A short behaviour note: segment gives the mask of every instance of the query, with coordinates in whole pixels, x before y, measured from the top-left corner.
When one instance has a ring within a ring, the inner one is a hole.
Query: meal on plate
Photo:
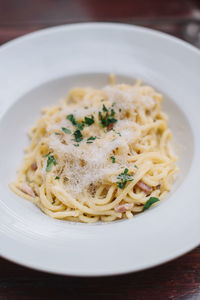
[[[20,196],[35,203],[44,213],[54,218],[63,220],[84,222],[111,221],[124,218],[131,218],[135,215],[148,209],[153,204],[163,199],[170,190],[174,179],[174,175],[178,170],[175,163],[177,159],[173,152],[171,144],[171,132],[169,128],[167,115],[161,109],[162,95],[154,90],[151,86],[144,85],[138,80],[134,85],[122,84],[116,84],[112,76],[110,84],[100,89],[86,87],[72,89],[66,98],[56,106],[44,108],[41,117],[30,131],[30,145],[27,149],[24,161],[18,172],[17,180],[10,185],[11,189]]]

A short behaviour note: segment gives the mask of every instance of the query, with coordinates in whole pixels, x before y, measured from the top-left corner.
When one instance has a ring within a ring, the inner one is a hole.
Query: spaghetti
[[[159,200],[163,199],[170,190],[175,174],[178,169],[175,164],[177,159],[172,150],[171,143],[171,132],[168,127],[168,119],[166,114],[162,112],[161,107],[162,95],[156,92],[152,87],[143,85],[138,80],[134,86],[123,84],[117,85],[113,82],[109,85],[99,90],[91,88],[76,88],[71,91],[66,99],[61,101],[59,105],[43,109],[43,114],[36,124],[30,131],[30,145],[26,150],[26,155],[23,164],[19,170],[17,180],[10,185],[11,189],[20,196],[35,203],[45,214],[57,219],[82,222],[111,221],[123,218],[130,218],[135,214],[143,211]]]

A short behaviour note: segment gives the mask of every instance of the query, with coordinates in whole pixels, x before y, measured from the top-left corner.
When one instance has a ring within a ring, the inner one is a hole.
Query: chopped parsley
[[[78,142],[82,141],[83,139],[83,137],[81,132],[78,128],[73,134],[75,138],[75,141]]]
[[[85,124],[84,123],[84,122],[79,123],[77,122],[76,126],[77,126],[79,130],[83,130]]]
[[[120,136],[121,136],[121,133],[116,131],[115,129],[112,129],[114,132]]]
[[[120,107],[119,112],[121,112],[122,111]]]
[[[76,147],[80,147],[79,146],[78,142],[77,144],[72,144]]]
[[[113,117],[115,114],[115,112],[112,108],[111,110],[111,116]]]
[[[118,179],[121,181],[117,182],[117,184],[120,189],[124,189],[126,185],[127,181],[132,181],[133,179],[133,175],[132,177],[129,173],[128,175],[128,170],[127,168],[123,171],[125,172],[123,172],[117,176],[117,180]]]
[[[77,122],[72,114],[71,114],[66,117],[75,127],[76,125],[79,130],[83,130],[84,126],[87,125],[89,126],[93,124],[94,122],[94,116],[89,117],[85,117],[84,121],[80,122],[82,123]]]
[[[59,132],[55,132],[55,135],[60,135],[60,133]]]
[[[86,143],[93,143],[93,141],[98,137],[94,137],[92,136],[88,138]]]
[[[73,125],[78,127],[78,129],[83,130],[84,126],[84,122],[78,123],[75,119],[73,114],[69,114],[71,115],[67,115],[67,117],[66,117]]]
[[[57,163],[53,155],[49,155],[48,157],[46,169],[47,172],[51,171],[51,170],[54,164],[55,166]]]
[[[58,176],[56,176],[55,179],[56,180],[60,179],[60,177]]]
[[[109,157],[111,158],[112,162],[113,163],[117,162],[116,161],[115,157],[113,156]]]
[[[159,198],[154,197],[150,197],[145,204],[142,211],[144,211],[150,208],[151,205],[161,200],[157,199]]]
[[[103,105],[103,110],[104,112],[108,112],[108,110],[104,104]]]
[[[99,117],[100,123],[103,128],[107,127],[112,124],[113,125],[116,121],[117,123],[117,119],[114,118],[115,114],[115,112],[112,108],[110,112],[109,111],[103,103],[103,109],[102,107],[103,112],[99,112]]]
[[[87,139],[88,140],[94,140],[98,137],[94,137],[92,136]]]
[[[136,165],[133,166],[138,169],[138,166]]]
[[[87,117],[86,115],[84,123],[89,126],[93,124],[94,122],[94,116],[92,115],[91,117]]]
[[[88,109],[88,106],[85,106],[84,109]]]
[[[64,127],[62,127],[62,131],[66,133],[67,134],[71,134],[71,130],[68,129]]]
[[[69,116],[68,114],[66,118],[74,125],[77,125],[77,123],[73,115],[74,114],[70,114]]]
[[[55,204],[55,200],[54,201],[53,199],[52,204]]]

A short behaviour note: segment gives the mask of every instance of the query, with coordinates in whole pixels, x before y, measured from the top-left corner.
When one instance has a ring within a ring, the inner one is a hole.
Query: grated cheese
[[[148,93],[148,95],[141,95],[138,85],[123,91],[124,85],[115,86],[107,86],[99,91],[96,101],[91,102],[92,94],[92,89],[90,89],[91,97],[87,98],[79,91],[83,98],[78,105],[73,103],[71,98],[62,103],[62,109],[56,112],[53,117],[54,121],[51,125],[47,127],[47,134],[49,134],[49,147],[55,156],[58,163],[55,169],[64,180],[69,190],[76,194],[88,189],[91,184],[96,185],[108,179],[115,183],[117,177],[110,178],[111,174],[119,174],[125,168],[130,166],[127,161],[127,155],[131,149],[131,145],[137,141],[140,131],[139,125],[135,121],[138,109],[143,110],[152,108],[156,103],[157,100],[153,98],[153,93]],[[83,137],[82,141],[78,143],[74,140],[73,132],[77,129],[66,117],[68,114],[72,114],[78,122],[83,121],[85,116],[94,115],[95,123],[90,126],[85,126],[81,132]],[[109,109],[113,108],[115,112],[115,117],[117,121],[114,125],[114,130],[107,131],[102,128],[98,117],[99,111],[102,111],[103,104]],[[62,127],[68,128],[73,134],[65,134],[55,135],[55,131],[60,131]],[[93,135],[97,138],[88,144],[86,139]],[[109,158],[114,155],[115,157],[115,163]],[[130,111],[132,112],[131,117],[126,113]],[[84,109],[86,105],[89,109]]]

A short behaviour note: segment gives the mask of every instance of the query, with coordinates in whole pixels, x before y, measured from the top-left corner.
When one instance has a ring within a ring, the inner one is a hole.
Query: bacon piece
[[[127,204],[122,204],[115,207],[115,211],[121,213],[125,213],[123,212],[130,211],[133,207],[133,203],[125,203]]]
[[[147,194],[150,194],[152,191],[152,187],[146,184],[141,180],[137,183],[137,186]]]
[[[33,191],[26,183],[22,183],[19,188],[20,188],[21,191],[28,195],[32,197],[35,197],[35,193]]]
[[[33,171],[37,170],[37,163],[35,162],[31,164],[31,168]]]

